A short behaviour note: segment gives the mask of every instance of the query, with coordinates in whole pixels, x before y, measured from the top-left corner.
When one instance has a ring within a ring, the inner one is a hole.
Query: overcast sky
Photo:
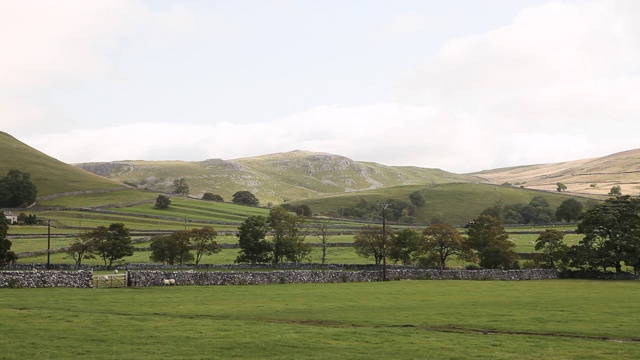
[[[640,147],[640,1],[433,0],[386,0],[138,1],[134,0],[84,1],[24,1],[0,0],[0,130],[66,163],[135,159],[154,160],[203,160],[211,158],[233,159],[299,149],[343,155],[354,160],[435,168],[461,173],[508,166],[565,161],[600,156]]]

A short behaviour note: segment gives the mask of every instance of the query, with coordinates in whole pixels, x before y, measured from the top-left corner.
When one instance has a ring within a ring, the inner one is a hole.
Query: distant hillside
[[[528,204],[534,196],[544,196],[554,211],[565,199],[576,198],[586,206],[595,200],[572,196],[568,194],[555,192],[549,193],[516,187],[471,183],[448,183],[429,186],[400,186],[391,188],[363,191],[320,198],[291,202],[293,206],[305,203],[317,214],[341,217],[341,212],[343,208],[353,207],[357,203],[365,201],[369,204],[375,204],[394,200],[403,202],[410,203],[409,194],[418,191],[424,196],[425,204],[419,207],[413,217],[416,224],[427,224],[437,222],[445,222],[459,225],[463,225],[475,218],[485,209],[494,205],[498,202],[503,205],[522,204]],[[377,219],[380,210],[377,206],[376,213],[371,212],[371,218]]]
[[[4,177],[10,169],[16,169],[30,174],[32,182],[37,186],[39,197],[60,193],[77,191],[94,190],[124,187],[121,183],[101,177],[59,161],[37,150],[30,147],[4,132],[0,132],[0,176]]]
[[[605,195],[610,191],[612,186],[619,185],[625,195],[638,195],[640,188],[640,149],[636,149],[598,158],[588,159],[557,163],[513,167],[482,171],[471,174],[482,178],[487,182],[495,184],[501,184],[508,182],[516,186],[547,191],[556,191],[558,182],[565,184],[569,193],[579,194],[589,196],[598,196]]]
[[[75,166],[111,179],[155,190],[170,191],[174,179],[185,177],[191,188],[191,195],[199,197],[206,192],[218,194],[228,201],[237,190],[248,190],[255,194],[263,205],[269,202],[278,203],[300,199],[313,198],[336,194],[406,185],[430,185],[451,182],[476,182],[481,180],[474,176],[453,174],[442,170],[413,167],[396,167],[367,162],[359,162],[337,155],[304,151],[294,151],[248,158],[230,160],[212,159],[199,162],[175,161],[122,161],[103,163],[83,163]]]

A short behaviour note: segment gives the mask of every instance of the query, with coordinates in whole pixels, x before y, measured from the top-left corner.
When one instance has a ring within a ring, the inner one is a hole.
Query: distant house
[[[9,223],[10,224],[17,224],[18,220],[18,217],[14,214],[12,212],[6,211],[4,213],[5,217]]]

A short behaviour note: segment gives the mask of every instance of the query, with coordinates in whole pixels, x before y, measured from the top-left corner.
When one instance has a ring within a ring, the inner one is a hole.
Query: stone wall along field
[[[33,270],[31,271],[0,271],[0,287],[25,288],[58,287],[81,288],[92,288],[93,270],[65,271],[47,271]]]
[[[165,285],[164,279],[175,279],[175,285],[257,285],[291,283],[326,283],[382,281],[382,271],[307,270],[226,272],[216,271],[207,272],[190,270],[186,271],[149,271],[135,271],[129,272],[129,286],[140,287]],[[445,270],[421,269],[400,269],[387,271],[388,280],[532,280],[557,279],[557,272],[553,270],[536,269],[526,270]]]

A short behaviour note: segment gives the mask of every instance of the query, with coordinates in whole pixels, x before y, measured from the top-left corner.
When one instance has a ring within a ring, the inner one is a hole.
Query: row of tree
[[[291,214],[281,205],[270,210],[268,217],[259,216],[250,216],[240,225],[237,235],[239,241],[240,251],[237,257],[236,262],[263,263],[277,263],[286,261],[299,263],[309,258],[311,251],[311,245],[304,242],[307,234],[302,231],[300,226],[304,221],[304,217]],[[270,233],[271,240],[266,239]]]
[[[583,204],[577,200],[573,198],[568,199],[562,202],[555,211],[551,207],[547,199],[543,196],[534,196],[528,204],[521,203],[504,205],[500,202],[496,202],[493,206],[487,208],[481,212],[481,215],[489,215],[500,220],[503,224],[550,224],[557,220],[562,221],[571,222],[577,220],[584,208]]]
[[[564,242],[564,234],[556,230],[549,229],[542,233],[536,241],[536,248],[540,253],[535,260],[542,266],[563,270],[571,268],[576,269],[607,272],[611,267],[617,272],[623,272],[625,266],[633,268],[636,273],[640,270],[640,197],[621,196],[608,199],[603,203],[588,210],[581,215],[576,232],[585,235],[583,239],[575,245],[569,246]]]
[[[409,228],[405,228],[395,233],[389,229],[383,234],[381,227],[367,226],[354,236],[354,246],[357,254],[365,258],[373,258],[376,264],[380,264],[387,250],[386,256],[395,263],[399,262],[404,265],[417,264],[427,267],[435,266],[445,268],[448,260],[456,258],[469,262],[478,262],[481,267],[507,269],[519,268],[518,255],[513,251],[514,243],[508,240],[508,236],[502,224],[494,217],[487,215],[480,215],[468,229],[466,238],[452,225],[443,223],[439,224],[433,224],[420,231]]]

